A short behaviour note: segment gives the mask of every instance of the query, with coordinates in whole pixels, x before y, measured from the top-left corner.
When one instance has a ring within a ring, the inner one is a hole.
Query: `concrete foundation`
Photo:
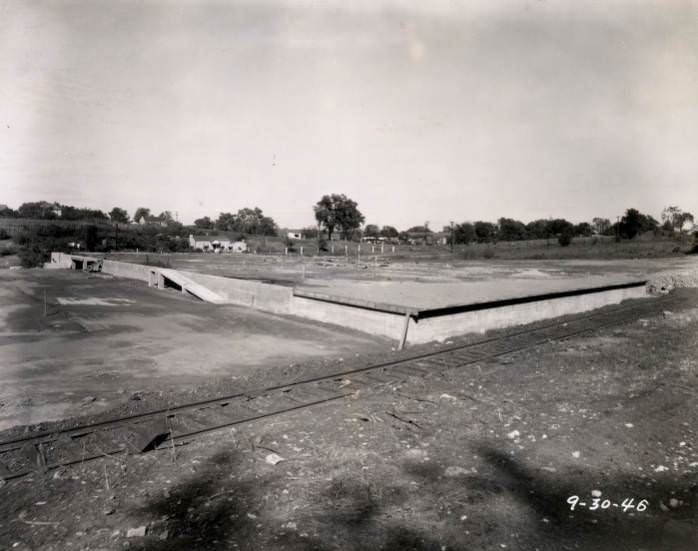
[[[451,305],[436,308],[414,307],[380,303],[354,298],[340,297],[278,285],[108,260],[103,260],[100,271],[119,277],[142,280],[152,287],[163,289],[169,286],[191,294],[207,302],[239,305],[277,314],[291,315],[357,330],[411,344],[439,341],[468,333],[478,333],[591,310],[604,306],[620,303],[624,300],[647,297],[645,281],[627,281],[610,285],[576,286],[561,291],[559,284],[553,292],[525,296],[525,292],[502,299]],[[87,269],[88,264],[97,260],[93,257],[52,253],[51,266],[78,269]]]

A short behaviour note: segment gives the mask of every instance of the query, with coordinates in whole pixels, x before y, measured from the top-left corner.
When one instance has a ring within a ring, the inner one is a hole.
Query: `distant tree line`
[[[83,220],[104,220],[108,222],[109,218],[103,211],[96,209],[84,208],[80,208],[68,205],[62,205],[56,202],[38,201],[23,203],[16,211],[4,205],[0,208],[0,217],[23,218],[34,219],[51,220],[60,219],[72,221]]]
[[[596,217],[590,223],[586,222],[575,224],[563,218],[545,219],[539,219],[526,223],[514,219],[502,217],[495,223],[485,221],[465,222],[453,226],[453,240],[455,244],[484,243],[490,243],[500,241],[515,241],[557,238],[561,244],[569,244],[574,237],[588,237],[594,235],[614,236],[618,238],[631,239],[640,233],[659,230],[659,222],[650,215],[641,213],[636,209],[632,208],[627,210],[622,218],[613,224],[609,219]],[[443,230],[450,232],[450,227]]]

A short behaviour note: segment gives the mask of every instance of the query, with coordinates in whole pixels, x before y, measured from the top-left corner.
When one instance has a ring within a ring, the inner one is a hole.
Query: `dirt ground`
[[[114,457],[8,483],[0,491],[0,547],[11,549],[130,549],[153,550],[227,549],[272,550],[503,550],[692,550],[698,548],[698,409],[698,290],[680,289],[684,306],[628,324],[473,365],[405,379],[399,384],[358,392],[352,399],[211,434],[185,446],[137,456]],[[586,503],[571,509],[571,495]]]
[[[218,380],[232,381],[259,367],[272,372],[298,362],[323,362],[391,348],[391,341],[362,333],[233,306],[220,306],[203,303],[175,292],[150,289],[141,282],[60,270],[0,270],[0,430],[16,424],[36,423],[78,415],[95,414],[126,401],[137,392],[180,390]]]

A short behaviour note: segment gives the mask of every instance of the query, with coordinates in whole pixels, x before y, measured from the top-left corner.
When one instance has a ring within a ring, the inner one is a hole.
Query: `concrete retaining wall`
[[[293,292],[292,288],[252,281],[215,276],[186,271],[180,272],[193,281],[204,286],[220,296],[228,303],[245,306],[279,314],[287,314],[291,313],[290,305]]]
[[[376,311],[348,305],[334,303],[293,296],[291,301],[289,313],[301,317],[354,329],[369,333],[397,339],[401,338],[404,322],[404,315],[393,313]]]
[[[70,269],[72,264],[71,256],[64,253],[58,252],[52,252],[51,255],[50,262],[44,264],[44,268],[53,268],[51,269],[59,268]]]
[[[157,267],[108,260],[104,260],[102,266],[102,272],[113,275],[117,277],[121,277],[149,282],[150,272],[159,272]]]
[[[416,344],[429,342],[469,333],[483,333],[488,330],[503,328],[530,323],[565,315],[584,312],[605,306],[619,303],[627,299],[648,297],[645,286],[616,289],[564,297],[476,310],[449,315],[413,320],[410,323],[407,342]]]

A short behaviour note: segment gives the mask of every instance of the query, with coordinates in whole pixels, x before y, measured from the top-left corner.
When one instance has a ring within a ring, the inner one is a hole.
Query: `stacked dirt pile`
[[[679,272],[667,272],[656,274],[647,282],[647,289],[650,294],[665,294],[676,288],[698,287],[698,268]]]

